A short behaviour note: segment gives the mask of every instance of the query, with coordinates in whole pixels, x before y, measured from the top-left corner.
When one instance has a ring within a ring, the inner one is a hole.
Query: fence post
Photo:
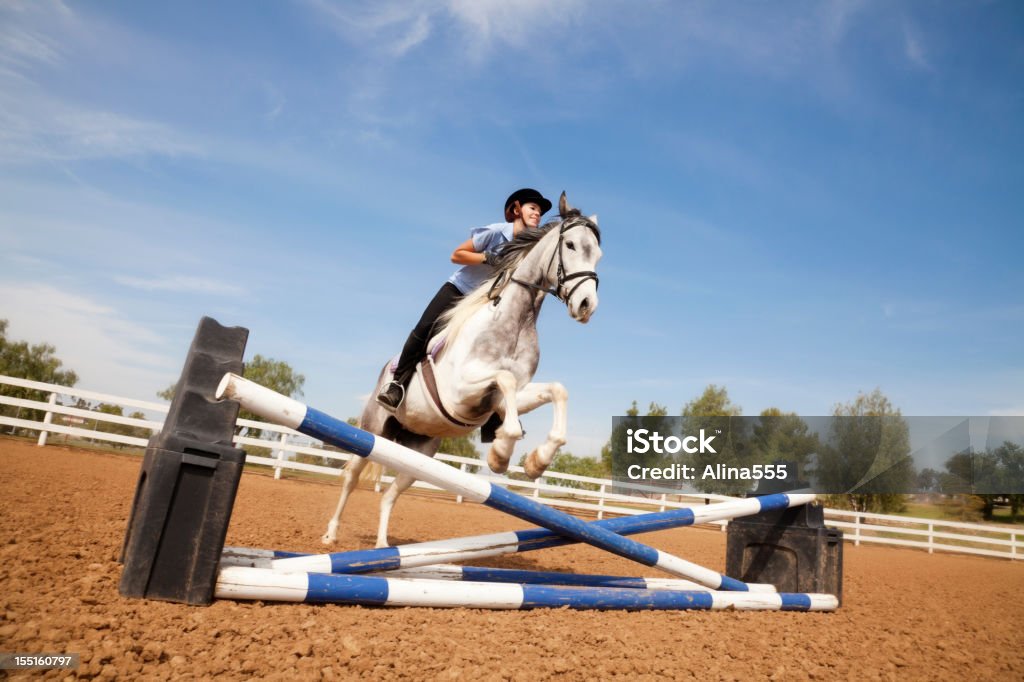
[[[666,507],[665,503],[667,499],[667,493],[663,493],[660,497],[661,503],[659,511],[663,513],[666,509]]]
[[[46,430],[41,430],[38,438],[37,445],[41,447],[46,445],[48,433]],[[51,424],[53,414],[51,411],[47,411],[44,416],[43,423],[45,425]],[[52,392],[49,396],[48,403],[52,406],[56,404],[57,394]]]
[[[854,545],[859,547],[860,541],[860,528],[861,518],[858,514],[855,517],[855,528]]]
[[[467,471],[467,465],[464,461],[460,466],[460,471],[465,472]],[[457,503],[460,504],[463,502],[463,497],[460,493],[460,495],[457,495],[456,500]]]
[[[282,466],[280,465],[275,466],[274,477],[275,480],[280,480],[282,475]],[[279,449],[276,458],[279,463],[283,463],[285,452],[283,449]],[[279,439],[279,443],[283,445],[287,443],[288,433],[282,433]]]
[[[544,479],[543,477],[539,477],[535,482],[535,486],[533,492],[532,497],[539,500],[540,494],[540,485],[543,483]]]
[[[928,524],[928,553],[933,555],[934,551],[933,547],[934,543],[934,523],[930,522]]]
[[[603,518],[605,503],[606,484],[602,484],[600,487],[600,496],[598,506],[599,507],[597,517],[598,520],[602,520]]]
[[[1017,553],[1017,533],[1011,533],[1011,560],[1014,560],[1018,558]]]

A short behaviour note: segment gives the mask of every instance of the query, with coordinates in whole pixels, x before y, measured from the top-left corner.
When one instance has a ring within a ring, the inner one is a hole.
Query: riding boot
[[[406,394],[406,390],[410,382],[412,376],[412,372],[406,372],[400,376],[396,374],[393,380],[387,384],[377,396],[377,402],[386,408],[392,411],[396,410],[404,400]]]

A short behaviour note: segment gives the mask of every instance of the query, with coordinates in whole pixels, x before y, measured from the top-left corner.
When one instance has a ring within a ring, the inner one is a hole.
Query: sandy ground
[[[0,652],[78,652],[83,662],[77,671],[10,673],[16,679],[81,677],[186,679],[267,677],[277,679],[603,679],[952,679],[1024,680],[1024,563],[883,548],[845,546],[845,605],[834,614],[763,612],[618,612],[446,610],[219,602],[205,608],[119,597],[119,555],[140,459],[0,439],[3,493],[0,497]],[[319,537],[336,500],[337,486],[244,475],[227,539],[230,545],[320,552]],[[398,503],[392,521],[392,542],[409,542],[521,528],[523,523],[481,506],[408,495]],[[568,547],[497,559],[492,566],[649,576],[653,570],[587,547]],[[642,541],[723,571],[726,534],[714,530],[682,529],[638,536]],[[366,489],[355,494],[337,549],[367,548],[373,544],[378,496]]]

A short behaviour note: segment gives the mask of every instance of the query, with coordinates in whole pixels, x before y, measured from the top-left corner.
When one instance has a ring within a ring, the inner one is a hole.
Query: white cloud
[[[907,58],[912,64],[920,68],[930,70],[931,66],[920,34],[912,27],[908,24],[904,24],[904,30],[903,34],[904,42],[904,51]]]
[[[0,32],[0,60],[17,68],[26,66],[33,62],[39,62],[52,65],[57,63],[61,58],[59,48],[48,38],[36,32],[8,26]]]
[[[1000,417],[1011,417],[1024,416],[1024,403],[1018,405],[1020,406],[1004,409],[998,409],[990,411],[987,416]]]
[[[329,0],[306,0],[306,4],[337,33],[347,40],[371,48],[375,47],[395,57],[401,57],[439,33],[433,29],[437,24],[452,23],[462,36],[464,43],[452,47],[462,54],[468,48],[475,57],[481,57],[499,47],[531,48],[545,35],[577,19],[584,6],[582,0],[466,0],[354,3],[340,3]]]
[[[239,297],[247,294],[246,289],[237,285],[208,278],[178,275],[165,277],[147,278],[120,275],[113,277],[115,281],[125,286],[145,291],[162,291],[180,293],[196,293]]]
[[[392,45],[392,53],[396,56],[401,56],[420,44],[426,40],[430,34],[431,30],[431,23],[426,15],[417,15],[408,30],[399,40]]]
[[[584,6],[580,0],[450,0],[447,4],[447,10],[460,24],[468,40],[477,50],[486,51],[501,44],[518,48],[530,48],[548,35],[577,20]]]
[[[106,111],[89,109],[44,95],[33,86],[15,88],[0,78],[0,156],[7,162],[60,161],[111,158],[126,158],[153,155],[174,157],[183,156],[200,156],[205,153],[199,142],[165,124]]]
[[[116,80],[128,70],[141,71],[147,68],[141,64],[158,62],[167,73],[173,61],[158,42],[71,10],[60,2],[41,0],[28,3],[10,3],[0,6],[0,157],[6,163],[44,162],[115,158],[120,159],[152,155],[177,157],[203,155],[203,146],[196,139],[167,124],[136,113],[117,111],[115,107],[86,103],[70,97],[55,96],[47,84],[56,72],[80,80],[88,70],[83,64],[88,63],[100,68],[103,79]]]
[[[831,0],[820,5],[819,9],[821,29],[821,34],[826,40],[827,44],[834,46],[842,42],[850,28],[855,16],[865,8],[867,4],[866,0]]]
[[[78,373],[82,387],[138,398],[151,399],[155,391],[164,387],[177,360],[164,352],[165,339],[151,329],[124,319],[115,308],[86,294],[56,287],[48,284],[0,281],[0,317],[9,320],[8,337],[33,343],[47,342],[55,346],[64,366]]]
[[[305,4],[315,12],[320,20],[325,21],[330,29],[348,41],[380,49],[393,56],[400,57],[425,41],[432,34],[430,16],[439,9],[437,3],[425,2],[409,2],[337,3],[330,0],[305,0]]]

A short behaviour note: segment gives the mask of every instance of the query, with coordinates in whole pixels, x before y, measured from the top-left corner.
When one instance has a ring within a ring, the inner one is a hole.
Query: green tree
[[[977,500],[976,506],[983,520],[993,520],[996,505],[1004,501],[1010,504],[1011,520],[1015,521],[1018,513],[1024,503],[1024,495],[1015,492],[1024,489],[1024,448],[1010,441],[1006,441],[1000,446],[990,451],[977,453],[967,450],[957,453],[945,462],[946,473],[940,475],[941,489],[944,494],[970,495]]]
[[[714,437],[715,452],[698,452],[689,456],[688,461],[695,469],[695,487],[704,492],[719,494],[734,495],[750,491],[757,482],[752,480],[733,480],[718,476],[703,476],[710,466],[715,473],[719,464],[729,467],[745,467],[757,462],[752,458],[766,454],[757,452],[752,446],[750,420],[739,419],[743,408],[732,403],[726,388],[712,385],[706,387],[700,396],[684,405],[682,410],[683,432],[689,436],[698,436],[701,431]]]
[[[302,396],[305,379],[304,375],[297,373],[287,362],[265,357],[257,353],[244,367],[243,376],[248,379],[265,387],[287,396],[297,398]],[[169,401],[173,399],[176,389],[176,383],[157,393],[158,397]],[[242,434],[246,436],[258,439],[264,437],[261,429],[243,429]],[[245,410],[240,410],[239,419],[259,420],[259,417]],[[265,451],[258,454],[266,456]]]
[[[943,515],[948,518],[963,522],[977,522],[982,520],[982,510],[984,506],[984,501],[978,496],[967,494],[946,495],[941,503]]]
[[[1005,496],[1010,508],[1012,522],[1016,523],[1019,512],[1024,506],[1024,493],[1018,492],[1024,490],[1024,447],[1006,440],[995,452],[1002,468],[1001,489],[1006,492]]]
[[[467,435],[456,437],[446,437],[442,439],[438,449],[439,453],[447,454],[475,459],[479,459],[480,454],[474,444],[474,440],[480,431],[475,431]]]
[[[599,478],[607,478],[602,463],[594,458],[576,456],[568,452],[558,451],[547,469],[552,472]],[[547,483],[561,487],[582,490],[598,490],[601,485],[582,482],[561,479],[557,480],[548,480]],[[512,480],[532,482],[525,474],[513,472],[507,476]],[[518,462],[519,466],[523,466],[528,455],[523,453]]]
[[[916,489],[921,492],[934,492],[939,489],[940,473],[930,468],[926,468],[918,473],[916,485]]]
[[[627,425],[620,424],[619,428],[613,432],[611,438],[602,448],[600,455],[600,467],[601,477],[610,477],[613,472],[613,451],[625,452],[626,432]],[[625,416],[635,418],[636,423],[627,426],[634,428],[652,428],[658,418],[667,416],[668,412],[667,407],[651,402],[648,407],[646,414],[642,417],[640,416],[637,401],[633,400],[631,406],[625,412]]]
[[[917,477],[910,454],[909,429],[900,412],[879,389],[869,394],[859,394],[853,402],[835,405],[827,442],[821,448],[814,473],[819,483],[826,489],[846,489],[850,494],[830,496],[830,504],[862,511],[889,513],[903,511],[905,507],[905,492],[911,489]]]
[[[576,456],[568,452],[559,451],[554,457],[548,471],[595,478],[606,478],[606,473],[601,461],[592,457]],[[599,490],[601,485],[590,483],[567,480],[558,480],[558,485],[575,489],[594,490]]]
[[[762,411],[759,420],[753,427],[752,454],[751,459],[756,463],[769,463],[784,462],[790,465],[787,469],[787,482],[795,483],[803,479],[811,455],[818,451],[820,444],[817,434],[810,432],[807,422],[794,413],[787,413],[773,406]]]
[[[151,435],[151,431],[146,427],[110,422],[97,419],[92,421],[96,431],[146,439]],[[89,408],[93,411],[114,416],[124,416],[123,409],[120,405],[101,403],[94,408]],[[144,420],[147,416],[139,410],[129,414],[129,418]],[[118,448],[125,448],[126,444],[114,443],[113,445]]]
[[[73,370],[62,369],[63,363],[55,354],[57,349],[48,343],[30,344],[25,341],[14,341],[7,338],[8,320],[0,320],[0,374],[24,379],[70,387],[76,384],[79,378]],[[48,392],[4,384],[0,386],[0,395],[26,400],[46,402],[49,398]],[[39,410],[25,410],[12,406],[0,405],[0,414],[7,416],[18,415],[22,418],[41,422],[43,412]]]

